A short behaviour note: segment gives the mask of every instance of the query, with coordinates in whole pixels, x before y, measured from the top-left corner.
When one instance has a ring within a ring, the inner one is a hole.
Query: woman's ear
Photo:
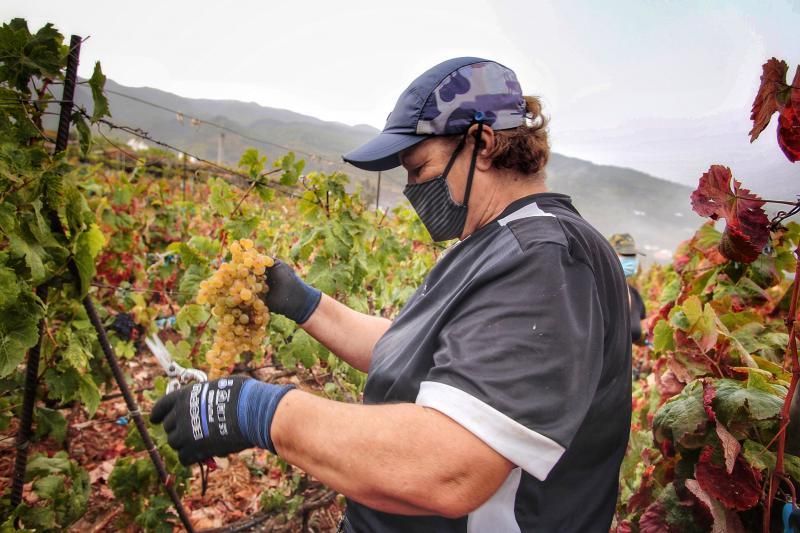
[[[496,137],[493,129],[489,126],[484,124],[481,130],[481,136],[478,157],[476,163],[476,168],[482,171],[487,171],[491,168],[492,164],[491,154],[493,153],[495,144]],[[474,142],[479,129],[477,124],[473,124],[469,130],[468,137]],[[472,147],[470,145],[470,149],[465,151],[471,154]]]

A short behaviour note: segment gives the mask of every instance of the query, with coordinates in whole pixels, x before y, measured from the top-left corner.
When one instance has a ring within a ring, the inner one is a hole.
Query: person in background
[[[631,283],[639,268],[638,255],[646,255],[637,249],[632,235],[625,233],[618,233],[610,236],[609,241],[616,252],[618,256],[626,278],[629,295],[630,307],[631,332],[632,342],[638,345],[646,345],[646,308],[639,292]]]
[[[547,191],[544,169],[550,152],[545,119],[538,98],[524,96],[513,71],[496,62],[467,57],[448,60],[426,71],[402,93],[381,134],[343,157],[356,167],[376,172],[403,166],[408,178],[404,192],[435,242],[459,240],[439,260],[393,321],[357,312],[302,281],[288,265],[280,261],[266,273],[270,289],[266,297],[269,311],[287,316],[343,360],[368,374],[362,405],[338,402],[290,387],[234,376],[186,387],[163,397],[153,408],[151,421],[162,424],[184,465],[258,445],[276,454],[347,497],[347,507],[339,530],[347,533],[608,532],[615,509],[620,465],[627,447],[631,413],[631,350],[624,274],[606,238],[581,217],[568,196]]]

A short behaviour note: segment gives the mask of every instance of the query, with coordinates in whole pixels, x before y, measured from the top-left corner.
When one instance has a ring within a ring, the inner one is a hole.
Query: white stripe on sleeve
[[[513,463],[540,480],[544,480],[566,450],[562,446],[548,437],[528,428],[473,396],[453,386],[431,381],[425,381],[420,384],[416,404],[432,408],[446,415],[474,434],[492,448]]]

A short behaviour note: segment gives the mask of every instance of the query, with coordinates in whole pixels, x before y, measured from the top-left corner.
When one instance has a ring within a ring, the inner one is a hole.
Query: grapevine
[[[212,347],[206,354],[206,360],[209,364],[212,375],[220,375],[230,368],[239,354],[246,352],[258,352],[266,335],[265,327],[269,321],[269,311],[262,299],[268,290],[264,277],[266,269],[273,265],[273,259],[258,252],[249,238],[233,242],[230,246],[231,261],[222,263],[217,271],[209,278],[201,283],[197,297],[197,303],[213,305],[212,314],[217,320],[217,326]]]

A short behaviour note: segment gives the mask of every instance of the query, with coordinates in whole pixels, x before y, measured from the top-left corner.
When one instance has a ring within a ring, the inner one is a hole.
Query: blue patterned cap
[[[463,57],[446,61],[428,70],[419,77],[402,93],[389,117],[382,132],[365,144],[343,156],[344,160],[359,168],[372,171],[387,170],[401,165],[398,153],[432,136],[462,134],[478,119],[495,130],[513,129],[524,123],[525,104],[520,85],[513,71],[495,62],[475,57]]]

